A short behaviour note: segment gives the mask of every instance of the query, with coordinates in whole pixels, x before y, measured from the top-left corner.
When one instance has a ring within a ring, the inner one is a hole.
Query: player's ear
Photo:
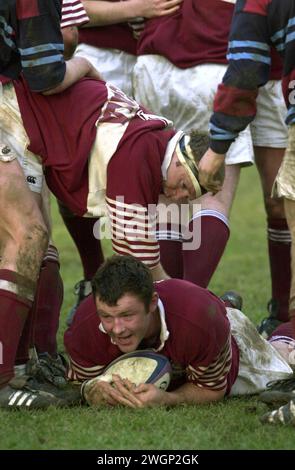
[[[150,307],[149,311],[152,312],[153,312],[157,309],[158,303],[158,293],[156,292],[154,292],[152,296],[152,299],[150,303]]]

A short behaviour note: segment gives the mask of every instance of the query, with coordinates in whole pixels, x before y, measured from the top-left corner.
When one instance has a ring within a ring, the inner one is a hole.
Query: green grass
[[[192,407],[186,406],[171,409],[161,408],[157,409],[133,410],[123,408],[95,410],[90,408],[80,408],[64,410],[51,409],[46,412],[0,412],[0,449],[159,449],[196,449],[295,449],[295,427],[276,427],[261,425],[258,418],[267,408],[255,398],[242,399],[229,399],[219,403]],[[266,240],[265,214],[263,208],[260,186],[255,168],[243,170],[240,184],[231,219],[231,237],[220,265],[210,285],[210,289],[221,295],[227,289],[238,289],[243,295],[245,312],[255,323],[266,314],[266,304],[270,296],[270,287]],[[74,283],[81,278],[81,268],[74,247],[59,218],[54,204],[53,208],[54,228],[54,240],[61,253],[62,270],[65,286],[65,297],[58,340],[62,350],[62,335],[65,328],[64,320],[68,310],[74,302],[72,291]],[[107,246],[108,254],[111,249]]]

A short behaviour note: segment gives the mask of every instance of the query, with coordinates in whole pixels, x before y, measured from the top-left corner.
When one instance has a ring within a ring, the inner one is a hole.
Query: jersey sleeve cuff
[[[233,141],[234,140],[221,140],[223,141],[218,140],[218,141],[211,138],[210,141],[209,145],[210,147],[215,153],[223,155],[226,154],[229,148]]]

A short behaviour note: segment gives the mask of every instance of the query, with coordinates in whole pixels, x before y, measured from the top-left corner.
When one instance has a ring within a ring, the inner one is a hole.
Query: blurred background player
[[[239,134],[226,155],[225,179],[222,190],[215,195],[207,194],[200,199],[201,210],[193,216],[201,221],[201,247],[197,250],[185,250],[185,243],[181,245],[181,235],[174,235],[178,239],[178,243],[171,241],[173,233],[160,232],[161,260],[167,272],[173,277],[184,278],[204,287],[208,285],[225,248],[229,235],[229,217],[238,182],[241,167],[251,164],[254,144],[255,160],[261,181],[267,218],[267,236],[272,288],[272,297],[268,304],[270,316],[261,323],[260,332],[267,336],[278,323],[288,320],[288,303],[290,284],[290,233],[286,222],[282,200],[270,197],[273,183],[282,160],[287,141],[287,130],[284,123],[285,111],[280,82],[282,68],[279,56],[272,49],[272,63],[269,83],[260,90],[257,101],[257,115],[251,126],[251,137],[248,129]],[[215,93],[226,70],[228,41],[235,0],[185,0],[178,11],[167,17],[157,18],[147,21],[139,37],[137,50],[138,56],[134,71],[134,94],[138,102],[154,112],[166,116],[174,122],[175,127],[186,132],[196,126],[201,130],[207,131]],[[227,136],[219,135],[218,139],[223,139]]]

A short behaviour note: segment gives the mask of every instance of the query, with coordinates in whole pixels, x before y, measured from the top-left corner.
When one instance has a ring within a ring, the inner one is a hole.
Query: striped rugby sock
[[[0,272],[0,387],[6,384],[14,375],[14,367],[15,359],[20,337],[28,314],[31,308],[34,296],[35,284],[30,280],[22,276],[15,272],[9,270],[1,269]]]
[[[289,318],[289,300],[291,276],[291,238],[286,219],[279,218],[281,219],[268,219],[267,224],[267,232],[269,259],[271,276],[272,288],[272,299],[277,310],[274,314],[276,313],[276,318],[285,323]]]
[[[207,287],[217,267],[226,246],[230,234],[228,218],[218,211],[214,210],[202,210],[193,216],[190,226],[190,230],[192,230],[192,224],[198,222],[201,224],[200,230],[200,248],[193,250],[185,250],[185,242],[183,245],[183,251],[184,279],[192,282],[202,287]]]

